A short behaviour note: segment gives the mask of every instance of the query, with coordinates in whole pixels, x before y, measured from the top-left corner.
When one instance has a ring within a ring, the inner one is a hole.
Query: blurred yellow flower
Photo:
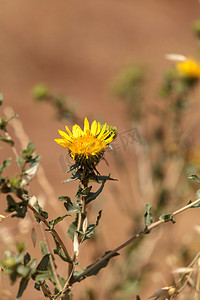
[[[192,59],[188,58],[187,57],[184,61],[180,61],[176,63],[176,68],[177,70],[180,75],[186,77],[193,78],[197,79],[200,78],[200,62],[198,62]]]
[[[194,166],[199,168],[200,166],[200,151],[198,149],[194,148],[192,148],[191,150],[190,148],[189,155],[189,163],[193,165]]]
[[[91,125],[91,130],[87,118],[85,118],[84,123],[84,131],[76,124],[72,127],[72,133],[69,129],[67,125],[66,128],[67,133],[66,133],[58,129],[60,135],[61,135],[62,139],[55,139],[56,142],[63,147],[68,148],[70,154],[73,159],[77,163],[81,165],[85,165],[90,166],[94,164],[99,162],[103,155],[105,150],[108,146],[108,144],[112,142],[116,135],[116,130],[114,130],[105,123],[102,128],[101,123],[94,121]]]

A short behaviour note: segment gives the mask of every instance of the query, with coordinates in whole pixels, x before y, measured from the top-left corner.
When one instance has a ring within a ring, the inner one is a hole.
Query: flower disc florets
[[[82,166],[86,166],[91,168],[98,163],[103,156],[105,150],[108,146],[109,142],[110,144],[116,136],[116,131],[112,130],[108,125],[104,123],[103,128],[99,122],[93,121],[90,130],[88,121],[85,117],[84,126],[84,131],[78,125],[74,125],[71,132],[66,125],[66,129],[67,133],[63,132],[64,131],[59,130],[59,134],[61,135],[62,139],[54,139],[58,144],[68,149],[70,155],[75,162]]]

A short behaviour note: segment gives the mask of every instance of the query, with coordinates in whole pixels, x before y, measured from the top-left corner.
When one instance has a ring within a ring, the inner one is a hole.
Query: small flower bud
[[[79,254],[79,244],[78,237],[77,233],[75,233],[74,238],[74,245],[73,243],[74,248],[74,252],[75,256],[78,256]]]
[[[172,286],[172,287],[169,288],[168,293],[171,297],[172,296],[176,294],[176,288]]]
[[[86,232],[88,224],[88,221],[87,217],[86,217],[83,222],[82,229],[84,233]]]

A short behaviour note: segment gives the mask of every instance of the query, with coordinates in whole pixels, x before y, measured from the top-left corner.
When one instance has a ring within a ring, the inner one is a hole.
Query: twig
[[[162,220],[159,220],[153,223],[149,226],[132,237],[124,243],[119,246],[118,247],[111,251],[106,255],[101,258],[93,264],[78,276],[74,278],[74,282],[78,281],[80,278],[88,274],[89,273],[103,262],[107,260],[113,256],[116,253],[123,248],[127,246],[141,236],[146,233],[164,223],[171,220],[172,219],[170,219],[166,221]],[[173,213],[172,214],[173,217],[179,214],[197,204],[200,203],[200,199],[197,199],[197,200],[185,206],[178,210]]]
[[[56,271],[55,264],[52,257],[53,257],[53,255],[50,249],[46,233],[46,230],[45,232],[43,225],[42,227],[42,223],[40,223],[40,225],[43,236],[44,239],[47,247],[47,249],[50,254],[50,261],[52,269],[53,274],[56,282],[57,287],[59,290],[60,291],[62,290],[62,286],[61,285]]]
[[[72,264],[72,260],[62,240],[57,232],[54,228],[52,229],[51,230],[51,226],[45,218],[40,215],[40,213],[38,213],[36,209],[32,205],[28,203],[28,205],[27,205],[33,212],[50,230],[54,235],[62,248],[68,260],[68,262]]]
[[[44,293],[47,295],[49,299],[53,300],[53,298],[52,298],[50,293],[48,291],[44,285],[45,284],[41,284],[41,287]]]

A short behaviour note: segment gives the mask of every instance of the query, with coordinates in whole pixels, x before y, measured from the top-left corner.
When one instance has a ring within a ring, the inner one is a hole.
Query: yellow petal
[[[64,132],[60,130],[58,130],[58,131],[62,138],[68,141],[72,141],[72,139],[69,135]]]
[[[105,132],[107,124],[105,123],[99,135],[98,134],[98,139],[100,139],[103,135]]]
[[[77,138],[83,135],[83,132],[81,128],[80,127],[80,126],[76,125],[78,124],[75,124],[72,129],[73,136],[76,138]]]
[[[94,137],[97,133],[98,126],[96,121],[93,121],[92,125],[91,126],[91,132],[93,136],[94,134]]]
[[[87,118],[85,116],[84,125],[84,133],[86,134],[89,129],[89,122]]]
[[[68,126],[65,126],[67,133],[68,131],[69,136],[73,137],[73,135],[71,131],[69,130]]]
[[[101,129],[101,126],[99,122],[98,121],[97,127],[97,131],[96,135],[100,133]]]
[[[54,139],[56,143],[57,143],[63,147],[68,148],[68,147],[70,143],[65,140],[61,139]]]

